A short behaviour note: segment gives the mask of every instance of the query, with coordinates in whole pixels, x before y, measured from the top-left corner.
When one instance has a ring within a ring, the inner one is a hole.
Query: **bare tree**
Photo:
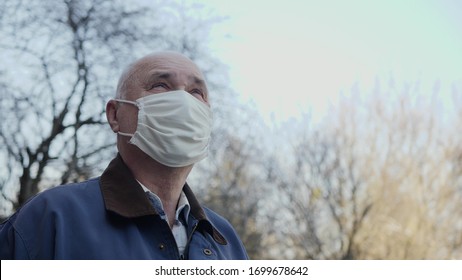
[[[308,118],[299,123],[282,125],[293,133],[282,137],[290,140],[291,146],[279,149],[273,156],[275,160],[267,165],[268,183],[278,190],[275,209],[279,209],[278,215],[272,218],[272,224],[282,225],[271,235],[277,239],[272,244],[279,248],[274,255],[281,257],[307,259],[440,259],[461,258],[461,213],[462,198],[460,160],[460,133],[456,133],[460,124],[460,102],[454,101],[454,109],[443,104],[436,90],[433,96],[419,94],[417,85],[404,85],[400,88],[393,87],[376,89],[377,93],[364,97],[357,91],[342,99],[322,122],[315,124]]]
[[[420,94],[416,85],[406,84],[399,88],[391,86],[379,95],[373,95],[363,100],[355,98],[355,106],[360,109],[355,113],[360,129],[354,134],[360,148],[355,153],[359,160],[359,174],[367,192],[367,199],[372,206],[369,210],[356,237],[356,257],[363,259],[444,259],[460,256],[460,252],[451,248],[454,244],[450,238],[460,235],[460,213],[461,194],[450,174],[452,162],[448,152],[456,147],[448,140],[456,136],[453,132],[454,119],[443,117],[446,109],[442,106],[437,92],[430,96]]]
[[[303,126],[291,138],[292,147],[290,153],[292,160],[284,159],[276,169],[288,172],[289,176],[279,175],[283,180],[275,178],[269,178],[270,182],[279,181],[280,196],[285,196],[283,209],[288,212],[287,226],[282,236],[289,236],[293,249],[293,258],[306,259],[351,259],[355,257],[355,238],[367,213],[372,205],[366,201],[365,187],[359,173],[359,166],[355,152],[356,144],[353,135],[355,124],[347,121],[346,116],[342,114],[341,123],[330,122],[319,125],[323,129],[311,128],[310,119],[306,119],[302,122]]]

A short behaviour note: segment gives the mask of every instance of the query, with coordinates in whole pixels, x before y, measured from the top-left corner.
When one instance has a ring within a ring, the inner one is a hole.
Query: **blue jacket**
[[[80,183],[56,187],[45,191],[34,197],[0,226],[0,259],[176,259],[180,258],[174,237],[166,221],[157,214],[142,188],[137,182],[119,155],[110,164],[101,177]],[[191,209],[187,223],[188,231],[188,243],[184,254],[186,259],[247,259],[248,257],[242,243],[231,225],[223,218],[209,209],[201,207],[187,183],[183,189],[189,201]]]

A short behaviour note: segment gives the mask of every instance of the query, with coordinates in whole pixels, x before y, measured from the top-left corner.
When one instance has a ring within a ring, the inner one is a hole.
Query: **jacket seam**
[[[10,222],[12,221],[8,221],[8,222],[13,230],[15,235],[15,240],[17,235],[19,238],[24,247],[27,254],[27,258],[30,260],[31,258],[30,253],[30,249],[28,245],[25,241],[19,229],[14,226],[15,225]]]

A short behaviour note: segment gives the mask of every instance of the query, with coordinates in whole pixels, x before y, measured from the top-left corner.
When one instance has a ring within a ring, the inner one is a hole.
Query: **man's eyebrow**
[[[152,74],[149,77],[149,79],[150,81],[160,79],[170,79],[172,75],[171,73],[167,72],[156,72]]]
[[[194,83],[199,85],[203,87],[207,87],[206,86],[205,80],[200,78],[196,76],[193,76],[192,79],[194,82]]]
[[[147,82],[150,83],[151,83],[158,80],[169,80],[175,77],[175,73],[165,72],[154,72],[148,76],[148,78]],[[191,75],[189,78],[193,83],[204,88],[207,88],[207,84],[206,84],[205,80],[200,77],[195,75]]]

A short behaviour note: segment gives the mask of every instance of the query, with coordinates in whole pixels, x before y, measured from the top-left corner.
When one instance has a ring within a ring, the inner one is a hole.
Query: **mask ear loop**
[[[124,136],[128,137],[132,137],[135,135],[133,134],[128,133],[120,132],[121,131],[117,132],[118,134]]]
[[[114,101],[122,103],[131,104],[136,106],[139,110],[141,109],[139,105],[139,103],[132,101],[120,99],[113,99]],[[128,137],[132,137],[135,135],[133,134],[121,132],[119,131],[120,132],[116,132],[120,135]]]
[[[128,100],[118,99],[112,99],[117,102],[131,104],[137,106],[139,109],[139,104],[137,102]]]

